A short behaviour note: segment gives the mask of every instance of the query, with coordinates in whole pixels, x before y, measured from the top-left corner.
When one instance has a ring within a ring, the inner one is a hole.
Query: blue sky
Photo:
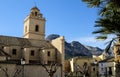
[[[30,13],[30,9],[35,6],[35,2],[40,11],[46,19],[46,36],[50,34],[58,34],[62,36],[65,36],[65,39],[69,42],[74,41],[78,41],[83,44],[92,46],[96,47],[96,46],[101,48],[105,48],[105,42],[95,40],[95,35],[92,34],[92,33],[95,29],[94,27],[95,23],[94,23],[95,21],[98,17],[98,9],[92,8],[88,8],[87,5],[80,0],[1,0],[0,5],[0,35],[12,36],[21,37],[23,36],[23,22],[25,17]]]

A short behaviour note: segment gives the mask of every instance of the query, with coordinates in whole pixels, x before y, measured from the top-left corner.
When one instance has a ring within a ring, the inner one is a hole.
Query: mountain
[[[87,56],[98,55],[102,54],[103,50],[97,47],[95,47],[84,45],[77,41],[73,41],[70,43],[69,44],[66,40],[65,43],[65,57],[66,59],[71,57],[80,56]],[[59,37],[61,36],[56,34],[52,34],[50,35],[45,39],[49,41],[50,41]]]
[[[52,35],[48,35],[46,38],[46,40],[50,41],[59,37],[61,36],[56,34],[50,34]]]
[[[84,45],[93,55],[102,55],[100,54],[104,51],[103,50],[97,47],[88,46]]]

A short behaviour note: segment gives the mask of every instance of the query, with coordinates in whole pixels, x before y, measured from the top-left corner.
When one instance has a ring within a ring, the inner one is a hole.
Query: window
[[[31,50],[31,56],[34,56],[35,54],[34,50]]]
[[[109,67],[109,72],[108,70],[110,76],[111,74],[112,76],[112,67]]]
[[[0,47],[3,49],[4,49],[4,46]]]
[[[47,55],[50,56],[50,51],[48,51]]]
[[[12,49],[12,54],[14,55],[18,54],[16,52],[17,50],[16,49]]]
[[[95,71],[95,68],[93,68],[93,71]]]
[[[35,12],[35,16],[37,16],[37,12]]]
[[[102,66],[103,66],[102,62],[101,65]]]
[[[37,24],[35,27],[35,31],[38,32],[39,30],[39,26]]]
[[[101,71],[104,71],[103,67],[102,69],[101,67]]]

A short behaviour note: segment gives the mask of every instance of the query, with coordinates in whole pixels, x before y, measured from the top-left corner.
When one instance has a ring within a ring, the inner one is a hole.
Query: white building
[[[110,77],[115,77],[116,72],[115,74],[116,67],[115,69],[116,62],[115,64],[114,59],[115,58],[111,58],[107,59],[100,61],[98,66],[99,70],[99,77],[107,77],[105,76]]]

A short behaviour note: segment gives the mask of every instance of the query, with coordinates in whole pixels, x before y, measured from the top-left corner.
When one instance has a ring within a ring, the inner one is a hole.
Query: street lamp
[[[22,71],[22,77],[24,77],[24,69],[25,59],[23,58],[21,59]]]

